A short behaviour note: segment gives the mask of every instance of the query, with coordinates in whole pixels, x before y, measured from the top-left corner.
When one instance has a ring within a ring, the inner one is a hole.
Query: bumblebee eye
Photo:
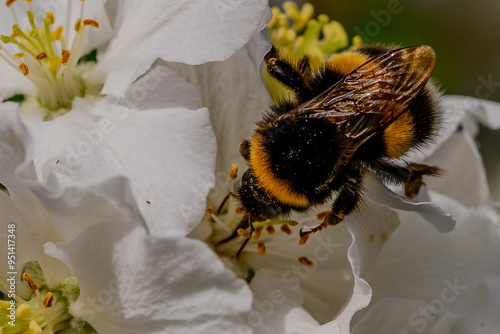
[[[281,208],[277,206],[275,206],[271,204],[267,204],[264,208],[264,214],[267,219],[271,219],[276,217],[281,211]]]
[[[242,177],[241,181],[241,185],[243,186],[247,186],[249,183],[252,177],[252,174],[249,168],[248,170],[246,170]]]

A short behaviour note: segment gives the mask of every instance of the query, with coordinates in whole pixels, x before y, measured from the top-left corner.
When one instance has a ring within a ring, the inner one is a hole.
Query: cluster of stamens
[[[317,19],[313,19],[314,9],[313,5],[306,3],[299,9],[297,5],[291,1],[285,1],[282,6],[282,10],[278,7],[272,7],[273,19],[266,25],[270,33],[270,40],[283,54],[290,55],[299,58],[306,54],[311,58],[312,65],[323,63],[328,56],[349,45],[348,35],[342,25],[337,21],[331,20],[327,15],[323,14],[319,15]],[[357,36],[352,41],[355,46],[362,43],[361,37]]]
[[[82,78],[76,70],[83,48],[88,26],[99,28],[99,22],[88,19],[83,19],[85,1],[81,0],[80,16],[71,28],[62,26],[54,27],[55,19],[53,12],[47,12],[41,24],[37,24],[37,19],[31,8],[31,0],[29,2],[30,8],[27,12],[29,26],[28,30],[23,30],[13,5],[17,1],[11,0],[5,4],[11,9],[15,23],[12,28],[12,32],[9,36],[1,35],[0,40],[7,45],[11,44],[12,48],[0,47],[0,58],[32,82],[38,90],[38,98],[40,105],[52,111],[70,108],[74,98],[85,94],[85,86]],[[68,1],[68,17],[71,10],[72,1]],[[70,29],[74,29],[75,33],[70,42]],[[50,114],[47,119],[54,118]]]
[[[16,295],[12,301],[0,300],[0,313],[2,316],[0,322],[0,332],[5,333],[53,334],[65,328],[68,320],[71,318],[67,309],[68,305],[66,299],[61,297],[59,293],[55,294],[50,291],[45,292],[43,296],[39,285],[29,274],[25,272],[22,277],[33,293],[32,297],[28,302]],[[6,283],[0,280],[0,283],[8,292],[9,290]]]
[[[232,189],[222,202],[217,211],[211,206],[207,208],[205,213],[211,216],[212,222],[221,227],[226,231],[226,237],[214,242],[217,251],[225,253],[233,251],[237,259],[243,249],[250,252],[255,251],[261,256],[265,255],[267,250],[266,243],[276,244],[273,238],[277,232],[277,227],[281,233],[290,237],[284,242],[299,242],[302,246],[308,238],[296,237],[292,236],[293,232],[292,228],[300,224],[296,221],[292,220],[283,220],[278,218],[261,221],[250,221],[250,216],[242,206],[235,206],[234,212],[238,218],[236,227],[232,228],[220,218],[223,214],[221,209],[226,205],[228,200],[233,197],[234,183],[238,175],[238,169],[236,165],[231,165],[228,176],[231,181]],[[300,264],[307,266],[313,266],[313,262],[306,257],[300,257],[296,259]]]

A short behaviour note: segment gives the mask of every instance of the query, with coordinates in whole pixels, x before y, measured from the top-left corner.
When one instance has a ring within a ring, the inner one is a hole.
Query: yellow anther
[[[312,17],[314,12],[314,6],[308,3],[304,4],[300,11],[298,7],[294,2],[290,1],[286,1],[282,5],[286,15],[294,21],[294,28],[297,32],[303,30],[307,23]]]
[[[30,322],[29,329],[33,331],[34,333],[38,334],[42,334],[43,332],[42,328],[33,320],[31,321]]]
[[[52,40],[58,40],[58,41],[62,39],[63,31],[63,26],[59,26],[56,30],[51,32],[51,36]]]
[[[260,238],[263,228],[263,226],[259,226],[255,228],[254,234],[253,236],[254,240],[258,240]]]
[[[272,6],[272,18],[270,22],[268,23],[266,27],[269,29],[273,27],[278,24],[279,18],[278,18],[281,13],[281,11],[278,7],[274,6],[273,8]]]
[[[257,245],[258,250],[258,254],[261,256],[263,256],[265,254],[266,248],[265,244],[261,242],[260,241]]]
[[[267,228],[265,228],[267,232],[270,236],[275,234],[275,228],[271,225],[267,226],[265,227]]]
[[[41,52],[35,56],[35,59],[39,61],[42,60],[47,59],[48,57],[46,53],[45,52]]]
[[[9,7],[18,0],[7,0],[6,2],[6,6]]]
[[[39,287],[38,283],[33,280],[30,275],[26,272],[22,275],[23,280],[26,281],[29,286],[29,288],[33,291],[37,290]],[[23,65],[22,63],[21,65]]]
[[[15,59],[24,58],[25,56],[25,54],[23,53],[15,53],[13,56],[12,54],[12,58]]]
[[[288,235],[291,235],[292,233],[292,231],[288,225],[281,225],[280,228],[280,230],[284,233]]]
[[[0,309],[7,309],[9,308],[11,304],[10,301],[0,300]]]
[[[211,206],[210,206],[206,208],[205,214],[209,214],[210,215],[214,213],[214,208]]]
[[[330,37],[335,36],[337,40],[343,40],[348,41],[348,37],[346,32],[342,25],[337,21],[331,21],[323,27],[323,32],[325,36],[326,37]]]
[[[229,178],[232,178],[230,179],[235,180],[237,177],[238,172],[238,168],[236,164],[232,164],[230,168],[230,170],[228,174]]]
[[[25,303],[22,304],[16,308],[16,317],[21,318],[27,317],[30,313],[32,310],[31,306],[29,304]]]
[[[289,26],[289,20],[288,16],[284,13],[281,13],[281,12],[277,15],[278,19],[278,27],[283,27],[288,28]]]
[[[46,308],[48,308],[52,306],[54,301],[54,297],[52,292],[48,292],[44,297],[43,299],[43,303]]]
[[[83,25],[86,26],[92,26],[96,28],[99,28],[99,23],[97,21],[89,19],[85,19],[83,22]]]
[[[312,267],[314,264],[311,260],[306,257],[300,257],[297,259],[299,263],[303,265],[308,267]]]
[[[68,50],[62,50],[61,59],[62,57],[62,65],[66,65],[68,62],[70,58],[71,54],[72,53]]]
[[[22,0],[28,3],[32,3],[32,0]]]
[[[49,11],[46,15],[46,19],[49,21],[50,25],[54,24],[55,20],[55,17],[53,13]]]
[[[79,17],[76,21],[76,22],[74,26],[75,31],[78,33],[80,32],[82,25],[82,21]]]
[[[363,44],[363,40],[361,36],[357,35],[352,38],[352,42],[353,46],[357,48],[362,46]]]
[[[237,231],[238,235],[242,237],[247,239],[251,237],[250,232],[249,232],[242,228],[239,228]]]
[[[295,21],[296,19],[300,18],[300,11],[296,3],[292,1],[285,1],[282,5],[282,7],[286,15],[290,18]]]

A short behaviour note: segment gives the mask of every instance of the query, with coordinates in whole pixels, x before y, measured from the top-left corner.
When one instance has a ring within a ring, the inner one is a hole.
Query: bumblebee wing
[[[387,126],[405,112],[412,99],[417,96],[427,83],[432,73],[435,63],[435,54],[432,48],[428,46],[414,46],[391,51],[366,62],[322,94],[306,102],[294,111],[283,116],[290,117],[324,118],[333,123],[351,140],[359,139],[363,141]]]

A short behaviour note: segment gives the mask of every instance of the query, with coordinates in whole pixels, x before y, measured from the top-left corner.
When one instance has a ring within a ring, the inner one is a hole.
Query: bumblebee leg
[[[405,194],[406,197],[411,198],[415,197],[419,192],[421,187],[425,184],[423,180],[423,176],[439,176],[443,171],[438,167],[421,164],[412,163],[405,167],[396,166],[385,164],[381,170],[388,181],[390,181],[404,184]]]
[[[266,63],[267,72],[273,77],[294,91],[297,95],[297,96],[303,100],[307,100],[316,95],[308,83],[313,79],[308,57],[301,58],[298,63],[293,63],[281,56],[278,50],[273,46],[264,59]]]
[[[347,176],[341,190],[333,204],[331,212],[325,217],[322,223],[311,230],[307,231],[301,231],[299,236],[303,237],[310,233],[314,233],[333,225],[336,225],[342,222],[345,217],[351,213],[357,208],[361,198],[361,193],[362,189],[361,184],[363,176],[359,170],[357,172],[353,171],[350,176]]]

